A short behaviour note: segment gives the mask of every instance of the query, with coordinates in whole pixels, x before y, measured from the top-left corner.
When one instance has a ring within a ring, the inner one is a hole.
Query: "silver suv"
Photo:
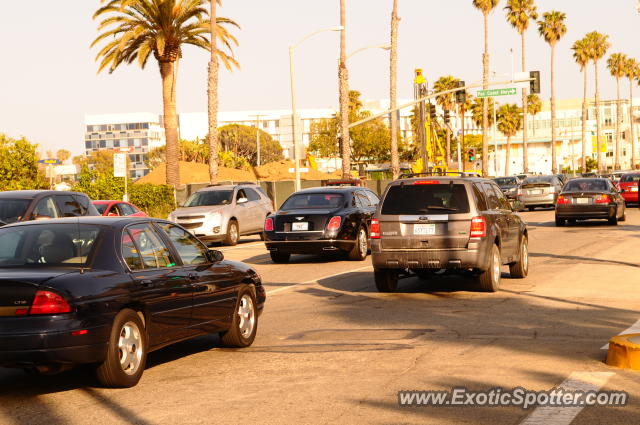
[[[169,215],[168,219],[179,224],[202,240],[208,242],[222,242],[227,245],[236,245],[241,235],[262,234],[265,218],[274,211],[272,201],[258,185],[252,184],[241,184],[237,185],[215,185],[204,188],[191,195],[185,203]]]

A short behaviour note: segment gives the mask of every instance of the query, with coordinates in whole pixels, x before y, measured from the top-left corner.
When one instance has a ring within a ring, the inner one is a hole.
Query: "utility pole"
[[[256,118],[256,135],[257,153],[256,162],[257,166],[260,166],[261,160],[261,155],[260,134],[260,118],[265,115],[263,115],[257,114],[253,116]]]
[[[422,172],[429,172],[429,158],[427,150],[426,119],[426,114],[425,101],[423,100],[418,105],[418,138],[420,142],[420,148],[422,163]],[[425,97],[427,94],[427,82],[422,73],[422,69],[415,69],[414,92],[414,96],[416,100]]]
[[[493,136],[492,134],[494,145],[494,168],[495,176],[499,176],[498,169],[498,156],[497,158],[498,150],[497,145],[496,128],[497,124],[496,107],[496,103],[494,100],[493,105]]]
[[[340,58],[338,71],[339,81],[340,124],[340,133],[342,141],[342,178],[350,178],[351,174],[351,152],[349,128],[349,96],[348,71],[346,61],[346,11],[345,0],[340,0],[340,26],[342,27],[340,41]]]

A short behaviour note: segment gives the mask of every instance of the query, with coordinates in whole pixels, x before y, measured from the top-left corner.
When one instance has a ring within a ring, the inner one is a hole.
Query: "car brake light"
[[[370,229],[370,238],[373,239],[380,239],[380,224],[378,219],[373,219],[371,220]]]
[[[610,203],[610,199],[609,195],[605,194],[601,195],[598,195],[595,200],[595,203],[598,204],[608,204]]]
[[[340,228],[341,222],[341,217],[339,216],[335,216],[331,218],[327,226],[327,229],[331,231],[332,230],[337,230]]]
[[[415,185],[429,185],[437,184],[441,183],[437,180],[419,180],[412,183]]]
[[[66,300],[59,295],[49,291],[37,291],[29,312],[30,315],[57,314],[67,313],[72,310]]]
[[[561,195],[560,195],[557,200],[557,204],[559,205],[563,205],[570,204],[570,200],[567,198]]]
[[[265,231],[274,231],[273,220],[272,218],[266,218],[264,228]]]
[[[471,222],[470,237],[475,238],[480,238],[486,236],[486,222],[485,218],[480,216],[481,217],[476,217],[472,218]]]

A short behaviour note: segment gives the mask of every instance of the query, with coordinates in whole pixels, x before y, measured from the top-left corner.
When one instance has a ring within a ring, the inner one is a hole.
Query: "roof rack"
[[[220,183],[210,184],[205,187],[208,187],[227,186],[249,185],[257,185],[257,183],[255,182],[234,182],[230,183]]]
[[[399,179],[411,178],[425,176],[438,176],[445,177],[449,175],[457,176],[462,177],[481,177],[479,174],[471,172],[447,171],[431,171],[433,172],[411,173],[405,173],[400,175]]]

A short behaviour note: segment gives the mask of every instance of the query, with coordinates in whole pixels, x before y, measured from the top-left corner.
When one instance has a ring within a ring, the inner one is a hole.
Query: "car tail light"
[[[340,228],[341,222],[341,217],[339,216],[335,216],[331,218],[327,226],[327,229],[331,231],[332,230],[337,230]]]
[[[520,187],[518,187],[517,192],[517,197],[522,197],[523,193],[522,188]]]
[[[30,315],[57,314],[67,313],[72,310],[66,300],[59,295],[49,291],[37,291],[29,312]]]
[[[557,198],[557,204],[560,205],[565,205],[570,204],[570,200],[567,198],[561,195]]]
[[[371,220],[370,229],[370,238],[373,239],[380,239],[380,224],[378,219],[373,219]]]
[[[264,228],[265,231],[272,231],[274,230],[273,219],[271,218],[266,218]]]
[[[595,200],[595,203],[598,204],[608,204],[610,203],[610,199],[609,195],[605,194],[601,195],[598,195]]]
[[[476,217],[472,218],[471,222],[470,237],[475,238],[480,238],[486,236],[486,222],[485,218],[480,216],[481,217]]]
[[[437,184],[441,183],[437,180],[419,180],[412,183],[415,185],[429,185]]]

